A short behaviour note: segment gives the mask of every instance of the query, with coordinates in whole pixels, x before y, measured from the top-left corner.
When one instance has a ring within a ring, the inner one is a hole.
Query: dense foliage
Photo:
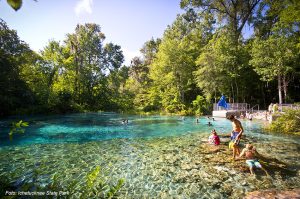
[[[300,135],[300,110],[289,110],[283,114],[271,124],[269,128],[272,132],[285,133],[291,133]]]
[[[16,32],[10,29],[4,21],[0,20],[0,115],[6,115],[20,113],[55,112],[86,111],[114,111],[157,112],[204,115],[211,111],[212,103],[217,101],[223,93],[230,102],[245,102],[262,107],[267,107],[270,102],[286,103],[300,101],[300,69],[299,60],[300,56],[299,23],[300,19],[299,6],[299,1],[281,0],[257,0],[245,1],[237,0],[233,1],[215,0],[204,1],[200,0],[181,0],[180,7],[186,11],[177,17],[171,25],[167,27],[162,38],[154,39],[145,42],[141,49],[142,56],[133,58],[129,66],[123,66],[124,56],[120,45],[105,42],[105,35],[98,24],[78,24],[73,33],[67,34],[64,42],[50,41],[40,53],[32,51],[26,43],[20,40]],[[245,31],[246,26],[250,26],[252,31]]]

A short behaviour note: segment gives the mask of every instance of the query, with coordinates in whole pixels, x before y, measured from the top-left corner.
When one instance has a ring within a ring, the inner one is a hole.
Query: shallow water
[[[0,150],[0,179],[8,181],[12,187],[17,188],[30,183],[41,187],[46,186],[52,182],[51,178],[56,174],[63,190],[68,190],[71,181],[79,181],[73,189],[75,199],[79,194],[80,187],[84,186],[86,174],[97,166],[108,171],[105,176],[108,181],[115,182],[120,178],[125,178],[125,184],[119,194],[119,198],[240,198],[250,191],[269,188],[284,189],[296,188],[300,186],[300,157],[299,152],[300,146],[299,137],[270,134],[263,133],[260,129],[263,123],[257,122],[243,121],[246,137],[243,142],[252,142],[260,153],[264,156],[263,163],[269,171],[272,178],[267,178],[262,171],[257,171],[258,177],[254,178],[250,176],[244,161],[231,161],[231,152],[227,147],[228,140],[225,136],[221,138],[222,144],[216,153],[213,147],[206,144],[206,140],[211,129],[215,128],[220,135],[228,134],[231,128],[230,122],[224,119],[216,118],[211,128],[206,125],[208,118],[200,118],[200,124],[195,124],[195,117],[185,117],[183,121],[181,117],[153,116],[127,116],[109,113],[76,114],[54,117],[27,118],[31,125],[22,136],[16,135],[11,143],[6,139]],[[129,125],[121,125],[122,118],[129,119]],[[11,120],[1,122],[3,129]],[[3,133],[0,140],[5,139]]]

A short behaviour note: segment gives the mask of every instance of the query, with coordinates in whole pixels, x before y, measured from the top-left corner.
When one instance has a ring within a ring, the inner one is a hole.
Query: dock
[[[243,114],[245,116],[247,111],[249,112],[252,108],[252,113],[253,111],[253,109],[256,108],[259,110],[259,106],[255,106],[251,108],[250,109],[250,104],[244,103],[227,103],[228,107],[226,110],[224,107],[218,106],[218,105],[216,102],[213,106],[213,110],[212,115],[214,117],[221,117],[225,118],[230,115],[233,115],[239,117]]]

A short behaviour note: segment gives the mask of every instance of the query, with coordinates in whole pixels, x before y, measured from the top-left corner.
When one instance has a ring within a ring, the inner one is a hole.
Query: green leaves
[[[93,188],[95,181],[100,171],[100,166],[97,166],[94,170],[87,175],[87,184],[88,188]]]
[[[277,119],[271,123],[270,127],[269,127],[272,132],[284,133],[293,134],[300,134],[300,110],[295,110],[289,109]]]
[[[22,0],[7,0],[7,3],[16,11],[20,9],[22,5]]]
[[[112,198],[117,195],[117,193],[122,187],[126,180],[122,178],[118,180],[117,185],[109,184],[109,179],[105,176],[108,171],[107,169],[100,169],[100,166],[96,166],[91,172],[87,174],[86,179],[86,186],[82,193],[81,198]],[[111,165],[112,164],[107,165],[110,167]]]
[[[108,190],[107,197],[110,198],[114,198],[112,197],[116,195],[116,194],[122,187],[125,182],[125,179],[122,178],[118,180],[118,182],[115,186],[111,186],[109,192]]]
[[[241,58],[241,54],[237,50],[238,48],[228,34],[228,33],[223,30],[219,30],[209,42],[203,49],[201,54],[196,61],[198,68],[194,73],[197,85],[203,90],[206,97],[209,98],[216,93],[223,93],[230,94],[230,88],[228,84],[233,81],[234,77],[240,76],[240,72],[237,67],[237,63],[238,57]]]
[[[26,127],[30,126],[28,124],[28,122],[24,122],[21,120],[18,122],[14,122],[11,124],[11,128],[9,132],[9,137],[11,141],[13,138],[13,134],[18,133],[23,133],[21,134],[25,133],[25,129],[22,127]]]
[[[296,61],[297,57],[296,48],[296,43],[291,40],[284,35],[271,35],[268,39],[264,40],[262,39],[258,39],[254,40],[252,51],[252,59],[250,63],[254,68],[255,71],[260,75],[262,80],[266,81],[270,81],[274,79],[279,75],[284,75],[294,70],[292,66],[295,61]]]
[[[149,76],[153,82],[153,83],[149,90],[153,95],[152,99],[161,99],[159,101],[164,111],[171,113],[178,112],[184,112],[186,105],[190,105],[190,102],[196,97],[195,92],[191,93],[195,85],[193,74],[193,72],[196,68],[195,60],[201,51],[201,47],[205,44],[205,40],[200,35],[204,34],[203,30],[196,24],[191,25],[183,16],[178,16],[174,23],[166,30],[158,48],[155,58],[150,68],[150,72]]]

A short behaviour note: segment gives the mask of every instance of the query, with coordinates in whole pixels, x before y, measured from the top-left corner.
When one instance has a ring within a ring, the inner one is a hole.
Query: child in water
[[[268,177],[269,175],[266,169],[263,167],[262,166],[256,158],[256,157],[254,156],[258,154],[255,148],[250,144],[246,144],[246,146],[242,151],[239,157],[235,159],[241,159],[244,155],[246,159],[246,164],[248,165],[251,175],[254,175],[254,167],[262,169],[266,174]]]
[[[218,135],[217,134],[216,130],[214,128],[211,132],[211,135],[210,135],[208,140],[209,144],[220,145],[220,139]]]

